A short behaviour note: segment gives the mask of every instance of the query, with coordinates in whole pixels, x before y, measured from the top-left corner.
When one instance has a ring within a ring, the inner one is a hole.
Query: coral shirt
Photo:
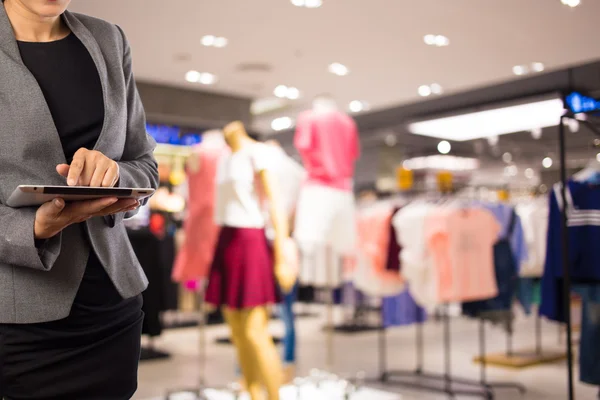
[[[437,273],[438,281],[439,298],[441,302],[466,301],[489,299],[495,297],[498,293],[495,274],[493,248],[501,228],[492,214],[484,209],[448,209],[433,211],[426,219],[426,235],[429,248],[432,254]]]
[[[309,110],[299,115],[297,122],[294,143],[301,156],[308,175],[307,183],[314,183],[342,190],[352,190],[352,182],[354,174],[354,165],[360,154],[360,145],[358,131],[356,124],[352,118],[340,111],[320,112]]]

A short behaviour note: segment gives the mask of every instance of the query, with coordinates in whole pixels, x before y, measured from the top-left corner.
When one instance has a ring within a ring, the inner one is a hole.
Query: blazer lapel
[[[3,2],[0,0],[0,50],[9,56],[13,60],[18,63],[22,64],[20,54],[11,24],[6,13]]]

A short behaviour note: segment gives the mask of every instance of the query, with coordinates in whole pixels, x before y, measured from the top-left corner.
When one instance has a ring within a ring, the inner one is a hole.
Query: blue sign
[[[572,112],[576,114],[581,113],[588,113],[593,112],[600,111],[600,101],[577,92],[573,92],[566,97],[566,102],[568,109]]]
[[[158,144],[165,144],[185,146],[192,146],[198,144],[202,141],[202,136],[197,133],[182,133],[180,128],[176,126],[170,126],[155,124],[147,124],[146,127],[147,131],[155,140]]]

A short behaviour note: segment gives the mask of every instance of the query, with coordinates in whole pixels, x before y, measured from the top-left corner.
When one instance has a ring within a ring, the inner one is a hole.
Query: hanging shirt
[[[600,238],[600,190],[597,185],[569,180],[566,190],[567,204],[569,256],[570,273],[573,284],[595,284],[600,283],[600,252],[599,248]],[[555,185],[554,189],[550,194],[550,204],[547,247],[542,284],[542,301],[540,307],[540,313],[552,320],[564,322],[563,297],[562,282],[563,274],[561,222],[561,212],[563,204],[560,185]]]
[[[485,210],[477,208],[453,208],[447,207],[430,214],[427,218],[425,227],[428,246],[432,254],[437,274],[439,295],[440,301],[445,302],[477,300],[493,298],[498,294],[495,275],[493,247],[498,238],[501,229],[493,215]]]
[[[354,173],[354,165],[360,154],[360,144],[357,126],[353,119],[340,111],[323,112],[321,113],[310,110],[299,115],[296,125],[296,131],[294,139],[294,143],[302,157],[308,176],[307,183],[319,184],[338,189],[348,191],[352,190],[352,184]]]
[[[516,207],[516,211],[519,216],[522,223],[523,231],[526,244],[528,257],[521,265],[520,274],[521,277],[541,277],[543,273],[546,250],[549,206],[547,197],[530,201],[526,203],[520,204]]]
[[[200,144],[194,149],[198,162],[199,167],[195,171],[192,167],[187,169],[188,183],[188,209],[184,223],[185,239],[184,243],[178,254],[173,268],[172,279],[176,282],[182,283],[191,280],[195,281],[199,279],[207,277],[212,261],[220,227],[215,223],[215,195],[217,166],[221,157],[230,152],[224,144],[222,147],[211,145]]]
[[[416,303],[424,307],[428,310],[433,310],[439,303],[437,275],[428,249],[425,234],[425,222],[427,217],[435,208],[433,204],[415,202],[402,208],[393,216],[392,221],[396,234],[397,242],[401,249],[400,254],[401,273],[409,286],[409,290]]]
[[[259,191],[260,183],[256,174],[264,170],[272,170],[273,160],[273,149],[263,143],[253,143],[241,149],[221,157],[217,168],[216,179],[216,195],[215,222],[220,226],[247,228],[265,228],[265,218],[262,210]]]
[[[505,238],[509,240],[510,244],[517,268],[520,270],[520,266],[528,259],[528,250],[521,221],[518,215],[513,228],[512,235],[508,231],[511,225],[511,220],[514,209],[511,205],[500,203],[483,203],[482,206],[487,210],[491,212],[497,220],[501,227],[501,229],[498,235],[498,240],[505,239]]]

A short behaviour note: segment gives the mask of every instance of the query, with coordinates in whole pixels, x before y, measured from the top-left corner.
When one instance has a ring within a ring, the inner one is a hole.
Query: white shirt
[[[257,190],[257,174],[261,171],[271,169],[273,158],[273,150],[266,145],[259,143],[254,143],[237,151],[225,155],[219,160],[216,177],[216,195],[215,220],[218,226],[223,226],[245,228],[265,228],[265,219],[262,209],[259,194]]]
[[[530,202],[517,205],[516,211],[521,220],[528,251],[528,259],[521,264],[520,273],[520,277],[540,277],[543,275],[546,252],[547,238],[548,216],[549,212],[548,201],[546,198],[534,199]]]

